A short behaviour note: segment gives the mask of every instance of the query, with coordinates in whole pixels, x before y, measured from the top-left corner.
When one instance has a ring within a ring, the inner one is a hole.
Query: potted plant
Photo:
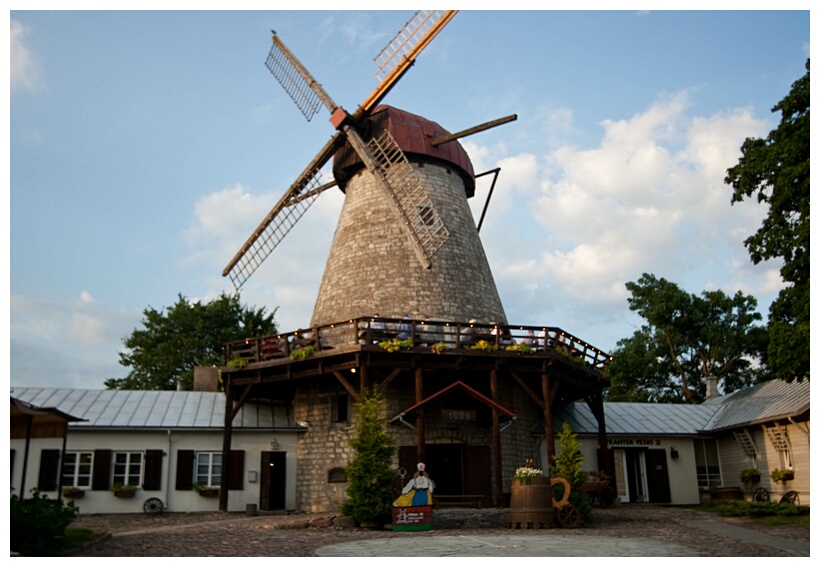
[[[63,487],[61,493],[64,498],[72,499],[74,500],[83,498],[84,494],[84,490],[77,487],[72,486],[70,487]]]
[[[135,486],[129,484],[123,485],[119,483],[113,483],[111,490],[116,497],[123,498],[132,498],[135,494],[136,490]]]
[[[436,354],[440,354],[445,351],[449,348],[446,342],[438,342],[434,344],[431,347],[432,352]]]
[[[794,471],[791,469],[775,469],[771,472],[770,476],[773,482],[778,483],[782,483],[786,481],[794,480]]]
[[[193,488],[200,496],[207,497],[215,497],[219,495],[220,488],[217,486],[207,486],[200,483],[195,483]]]
[[[505,350],[512,352],[517,352],[520,354],[530,354],[535,351],[531,346],[525,343],[517,343],[517,344],[505,346]]]
[[[479,351],[488,352],[492,352],[497,350],[497,346],[485,340],[478,340],[475,344],[469,347],[470,349]]]
[[[742,470],[740,474],[740,480],[744,485],[749,484],[755,484],[760,482],[761,478],[761,474],[759,470],[755,468],[748,468]]]
[[[290,352],[289,356],[293,361],[304,360],[313,355],[315,351],[314,347],[310,346],[306,346],[304,347],[295,349]]]

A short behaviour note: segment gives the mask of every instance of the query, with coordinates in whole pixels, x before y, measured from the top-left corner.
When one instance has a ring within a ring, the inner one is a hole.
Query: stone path
[[[228,557],[358,557],[583,556],[809,557],[809,529],[764,527],[759,521],[719,518],[713,515],[686,509],[659,506],[630,504],[609,510],[596,509],[594,525],[570,530],[512,530],[498,527],[441,529],[424,532],[400,532],[341,527],[328,515],[257,516],[253,517],[237,514],[189,514],[80,516],[72,526],[108,532],[109,536],[79,552],[76,556],[134,557],[139,556],[172,557],[205,556]]]

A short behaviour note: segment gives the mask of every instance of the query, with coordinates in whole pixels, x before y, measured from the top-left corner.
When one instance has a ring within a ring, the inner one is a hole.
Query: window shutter
[[[58,474],[61,450],[57,449],[43,449],[41,453],[40,465],[38,483],[37,487],[41,491],[53,491],[57,489],[58,481]],[[28,495],[20,495],[23,499]]]
[[[244,464],[244,451],[230,451],[230,458],[228,464],[230,468],[228,489],[233,490],[243,490]]]
[[[145,490],[160,490],[162,486],[162,472],[163,450],[146,450],[145,457],[145,465],[142,488]]]
[[[175,490],[193,490],[193,479],[195,456],[194,450],[177,450],[177,457],[176,482]]]
[[[111,489],[111,473],[112,451],[105,449],[96,449],[94,453],[92,480],[92,490],[98,491]]]

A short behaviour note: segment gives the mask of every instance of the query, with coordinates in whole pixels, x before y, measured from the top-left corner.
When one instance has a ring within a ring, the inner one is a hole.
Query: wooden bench
[[[439,507],[446,504],[447,506],[470,507],[474,507],[481,508],[485,495],[447,495],[433,494],[434,506]]]

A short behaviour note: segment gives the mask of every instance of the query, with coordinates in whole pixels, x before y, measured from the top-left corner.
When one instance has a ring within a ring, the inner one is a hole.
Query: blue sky
[[[10,11],[9,232],[9,352],[11,385],[101,388],[106,378],[125,376],[128,370],[117,362],[123,339],[139,326],[145,307],[168,307],[181,295],[206,301],[231,288],[221,269],[333,131],[323,113],[307,123],[264,66],[273,28],[338,103],[351,111],[376,85],[374,57],[414,13],[409,9],[392,11]],[[517,121],[463,140],[477,172],[502,167],[481,236],[510,323],[559,325],[605,351],[633,332],[641,320],[629,311],[624,284],[649,271],[697,294],[706,289],[740,290],[757,298],[763,316],[782,285],[776,261],[753,266],[741,242],[758,228],[766,211],[754,202],[731,205],[731,189],[722,183],[727,168],[735,164],[745,137],[764,137],[780,120],[771,110],[803,73],[810,50],[808,2],[777,4],[791,11],[732,11],[739,3],[726,3],[727,11],[460,11],[384,102],[427,117],[453,132],[514,113]],[[275,310],[281,331],[308,325],[342,200],[340,191],[326,191],[242,291],[243,303]],[[484,177],[471,204],[478,219],[490,182]]]

